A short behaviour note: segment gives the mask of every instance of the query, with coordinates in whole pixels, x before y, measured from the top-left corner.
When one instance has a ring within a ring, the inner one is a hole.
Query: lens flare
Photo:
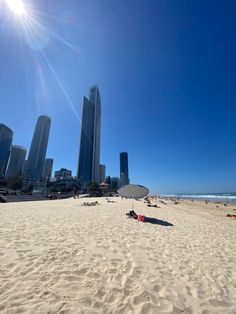
[[[23,2],[20,0],[5,0],[5,1],[8,6],[16,15],[20,16],[24,16],[26,13],[25,7]]]
[[[49,69],[62,92],[69,106],[73,112],[78,121],[81,123],[79,114],[78,114],[75,106],[72,101],[63,84],[56,70],[51,63],[49,58],[44,50],[51,39],[55,39],[76,52],[79,52],[79,48],[74,46],[60,35],[51,29],[48,22],[49,18],[53,19],[55,16],[43,13],[37,10],[25,0],[3,0],[9,9],[17,16],[21,26],[21,27],[18,29],[22,31],[22,39],[25,40],[26,39],[27,44],[32,48],[34,52],[33,56],[37,64],[43,60]],[[43,83],[42,75],[40,78]],[[61,20],[56,17],[56,19]]]

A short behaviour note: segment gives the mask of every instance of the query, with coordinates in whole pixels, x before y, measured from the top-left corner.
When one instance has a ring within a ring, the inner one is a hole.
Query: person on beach
[[[126,217],[127,216],[130,218],[132,218],[145,223],[149,223],[157,225],[168,226],[173,226],[173,224],[166,221],[160,220],[156,218],[151,217],[147,217],[143,215],[137,215],[133,210],[128,213],[126,213]]]
[[[128,213],[125,214],[130,218],[133,218],[139,220],[137,221],[141,221],[144,222],[145,220],[145,216],[143,215],[137,215],[133,210]]]

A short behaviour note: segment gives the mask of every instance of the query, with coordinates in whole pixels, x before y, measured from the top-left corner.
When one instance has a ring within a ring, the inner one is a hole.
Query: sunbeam
[[[29,20],[31,24],[33,29],[37,29],[40,30],[40,29],[45,33],[49,33],[54,37],[60,41],[67,46],[67,47],[72,49],[78,52],[79,50],[79,49],[66,40],[61,36],[59,35],[48,27],[48,26],[43,25],[43,23],[41,23],[35,19],[30,16],[29,15],[28,20]]]
[[[42,12],[35,11],[32,7],[27,7],[27,11],[21,0],[4,0],[12,11],[20,17],[20,21],[25,38],[31,48],[42,57],[45,63],[48,67],[53,76],[62,92],[67,102],[75,116],[81,126],[81,119],[71,99],[59,77],[43,49],[48,44],[50,35],[55,38],[61,42],[67,47],[77,52],[80,50],[48,27],[47,22],[43,21],[39,16],[46,15]],[[85,135],[89,138],[87,134]]]
[[[54,69],[46,55],[40,47],[37,42],[35,38],[34,29],[31,29],[30,24],[31,23],[25,24],[27,23],[24,23],[26,28],[28,29],[29,33],[31,33],[32,37],[31,39],[36,43],[34,44],[38,47],[38,51],[41,55],[48,66],[50,70],[57,82],[65,97],[72,110],[76,117],[79,121],[80,123],[80,118],[69,96],[62,83]]]
[[[5,2],[12,11],[15,14],[19,16],[23,16],[27,14],[24,4],[21,0],[5,0]]]
[[[25,28],[28,33],[29,37],[29,39],[34,41],[35,45],[38,47],[37,51],[43,58],[45,62],[49,68],[52,74],[61,90],[65,97],[71,109],[75,115],[75,116],[84,130],[85,134],[89,141],[90,141],[90,138],[83,126],[81,122],[81,119],[77,112],[73,103],[58,75],[57,74],[48,58],[41,48],[40,47],[37,42],[35,34],[34,35],[35,30],[32,22],[29,21],[27,24],[24,20],[23,22],[22,22]]]

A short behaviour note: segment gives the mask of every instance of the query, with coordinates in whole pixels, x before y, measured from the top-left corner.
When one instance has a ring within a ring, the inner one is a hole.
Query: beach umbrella
[[[119,189],[118,192],[119,195],[125,198],[129,198],[133,199],[133,208],[134,206],[134,199],[137,199],[142,198],[148,195],[149,194],[149,190],[145,187],[141,185],[139,185],[129,184]]]
[[[136,199],[142,198],[148,195],[149,194],[149,190],[145,187],[141,185],[130,184],[123,187],[118,190],[118,194],[123,197],[128,198],[132,198]]]

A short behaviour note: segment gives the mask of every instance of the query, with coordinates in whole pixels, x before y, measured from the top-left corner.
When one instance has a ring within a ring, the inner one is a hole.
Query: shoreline
[[[232,196],[231,198],[226,196],[224,197],[218,196],[216,197],[205,195],[198,196],[196,195],[185,196],[181,195],[169,195],[171,196],[165,195],[161,195],[160,198],[177,199],[183,200],[187,199],[188,200],[195,200],[212,202],[219,203],[236,204],[236,196]]]

